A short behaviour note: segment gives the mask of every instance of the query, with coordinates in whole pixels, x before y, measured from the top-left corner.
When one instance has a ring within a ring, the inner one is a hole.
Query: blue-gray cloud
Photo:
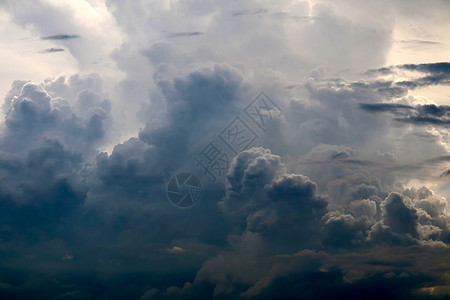
[[[79,35],[69,34],[57,34],[55,35],[47,36],[40,38],[43,40],[67,40],[79,38],[81,37]]]
[[[399,81],[394,83],[397,87],[405,87],[409,89],[413,89],[422,87],[426,86],[437,85],[441,84],[446,85],[450,84],[450,63],[446,62],[440,62],[438,63],[410,64],[399,65],[386,68],[382,68],[374,70],[370,70],[365,73],[368,74],[378,74],[385,75],[394,73],[398,70],[405,70],[417,72],[426,75],[421,77],[410,80]]]
[[[443,252],[449,242],[449,218],[445,212],[446,202],[428,189],[405,189],[384,173],[379,178],[376,166],[397,161],[392,155],[380,153],[365,164],[360,152],[349,146],[318,143],[300,156],[298,168],[294,171],[279,155],[260,147],[240,152],[232,162],[224,184],[213,184],[206,189],[202,202],[187,213],[172,207],[165,198],[164,189],[169,175],[193,165],[192,159],[205,137],[212,137],[239,108],[246,86],[241,74],[229,66],[217,65],[170,79],[155,76],[155,81],[162,94],[167,110],[158,126],[148,123],[137,136],[116,145],[111,153],[98,153],[95,147],[108,137],[110,102],[103,97],[99,78],[94,75],[56,78],[40,85],[22,81],[16,81],[3,106],[7,109],[0,160],[0,168],[3,180],[0,184],[3,224],[1,233],[9,252],[9,264],[2,282],[10,288],[2,292],[4,298],[41,292],[45,299],[69,294],[76,298],[117,298],[130,297],[139,299],[218,297],[226,299],[245,297],[261,298],[263,294],[293,296],[300,292],[315,298],[329,295],[299,284],[312,276],[332,293],[347,296],[356,289],[362,297],[371,297],[360,287],[384,284],[379,293],[391,297],[409,297],[419,288],[440,283],[439,261],[429,256],[430,265],[397,265],[395,259],[415,261],[414,255],[429,255],[432,248]],[[345,81],[324,79],[307,83],[313,99],[331,106],[330,95],[342,103],[345,120],[356,123],[366,115],[354,100],[346,100],[349,95],[356,99],[375,94],[374,101],[384,99],[365,85],[349,85],[353,90],[342,90],[339,86]],[[331,124],[337,124],[328,112],[312,107],[303,123],[327,115]],[[34,279],[39,270],[37,260],[55,268],[65,268],[68,273],[41,272],[40,280]],[[415,105],[392,106],[365,106],[375,111],[415,110]],[[402,255],[382,258],[379,251],[388,253],[392,247],[400,247]],[[287,112],[286,122],[296,123],[295,115],[302,111],[293,109]],[[133,283],[121,286],[111,279],[98,279],[99,275],[127,282],[133,277]],[[55,280],[55,276],[63,276],[56,288],[49,289],[47,283]],[[443,115],[439,108],[422,108],[427,113]],[[89,284],[72,274],[78,267]],[[369,127],[383,130],[375,117]],[[112,286],[109,290],[92,287],[92,283]],[[27,267],[19,265],[24,256],[30,261]],[[355,260],[355,251],[363,253],[364,259]],[[281,135],[279,146],[290,145]],[[358,276],[354,273],[361,268],[367,270]],[[278,131],[268,130],[266,139]],[[348,142],[358,145],[357,141],[348,137]],[[345,138],[348,133],[333,131]],[[325,127],[317,131],[324,133],[330,129]],[[216,275],[226,271],[225,279]],[[289,283],[294,289],[284,290]],[[405,281],[401,274],[410,274]],[[344,110],[352,107],[352,114]],[[166,249],[184,249],[175,252]],[[328,267],[334,261],[336,268]],[[285,262],[278,261],[284,255]]]
[[[432,104],[412,106],[395,103],[377,103],[373,104],[365,103],[360,103],[360,108],[366,111],[372,113],[389,112],[395,115],[394,119],[399,122],[408,123],[419,125],[430,125],[428,124],[447,126],[450,122],[450,107],[446,105],[436,105]]]
[[[0,278],[0,299],[260,299],[295,298],[430,299],[448,295],[448,246],[450,242],[450,220],[446,210],[447,200],[427,187],[404,187],[405,182],[418,178],[445,180],[448,158],[445,141],[448,107],[421,103],[408,93],[419,86],[448,84],[448,63],[416,64],[380,68],[391,45],[392,14],[375,3],[368,13],[356,7],[358,14],[347,14],[340,3],[323,3],[311,6],[306,2],[249,2],[243,7],[230,3],[211,4],[204,1],[176,2],[170,10],[159,2],[107,1],[106,5],[126,38],[111,56],[124,77],[113,89],[109,72],[104,82],[97,74],[54,77],[39,83],[15,80],[3,103],[4,121],[0,136],[0,256],[2,263]],[[192,158],[237,116],[244,117],[242,110],[262,88],[282,107],[283,115],[269,123],[264,132],[256,127],[258,139],[253,148],[241,151],[231,160],[228,174],[212,183]],[[185,170],[200,176],[204,187],[201,202],[190,209],[178,210],[169,203],[165,193],[168,178]],[[34,24],[41,36],[59,27],[64,32],[79,32],[85,42],[91,35],[66,21],[72,13],[60,14],[47,2],[44,16],[58,15],[50,25],[32,13],[19,16],[17,23]],[[319,64],[356,73],[372,67],[361,80],[350,80],[329,72]],[[418,76],[399,83],[386,77],[401,70]],[[44,37],[52,41],[76,39],[74,35],[64,34]],[[90,49],[72,48],[76,60]],[[385,114],[390,114],[399,123],[386,122]],[[405,123],[425,126],[400,126]]]
[[[46,49],[40,52],[41,53],[49,53],[62,52],[66,51],[62,48],[50,48]]]
[[[169,38],[186,37],[190,37],[195,36],[202,35],[205,33],[201,32],[181,32],[177,33],[172,33],[168,35]]]

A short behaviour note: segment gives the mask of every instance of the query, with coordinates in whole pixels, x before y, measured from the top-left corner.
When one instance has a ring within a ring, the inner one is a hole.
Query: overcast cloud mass
[[[356,1],[350,0],[269,1],[141,0],[20,1],[0,0],[0,92],[2,96],[0,134],[0,299],[450,299],[450,36],[450,2],[443,0]],[[207,159],[217,150],[216,165]],[[188,173],[198,178],[202,189],[196,189],[197,183]]]

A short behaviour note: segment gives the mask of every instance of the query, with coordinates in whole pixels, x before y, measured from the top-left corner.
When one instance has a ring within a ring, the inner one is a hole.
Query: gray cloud
[[[236,17],[238,16],[253,15],[267,14],[268,13],[267,9],[261,8],[257,9],[251,10],[241,10],[233,12],[233,14],[232,15]]]
[[[441,178],[442,177],[450,176],[450,170],[448,170],[444,172],[441,174]]]
[[[413,47],[418,45],[421,46],[430,46],[441,45],[442,43],[434,41],[424,40],[402,40],[398,42],[405,44],[406,46],[404,47]]]
[[[195,36],[202,35],[205,33],[201,32],[181,32],[177,33],[172,33],[168,35],[169,38],[186,37],[190,37]]]
[[[433,104],[412,106],[394,103],[379,103],[373,104],[365,103],[361,103],[359,107],[365,111],[374,113],[385,112],[390,112],[396,116],[394,119],[399,122],[408,123],[419,125],[427,125],[429,124],[447,126],[450,122],[450,107],[445,105],[435,105]]]
[[[88,1],[61,8],[49,2],[10,3],[12,19],[43,37],[56,27],[65,32],[78,32],[82,37],[68,49],[83,74],[91,72],[93,57],[111,57],[116,73],[58,76],[38,83],[16,80],[5,98],[0,140],[0,227],[2,271],[0,275],[0,298],[85,299],[255,299],[302,298],[422,299],[445,298],[448,293],[448,245],[450,241],[447,200],[427,187],[409,187],[419,178],[430,184],[448,167],[447,132],[443,123],[448,119],[448,107],[417,103],[410,91],[422,85],[446,84],[447,64],[417,64],[381,68],[391,47],[395,4],[326,2],[310,5],[309,1],[249,2],[245,4],[229,2],[213,4],[202,0],[173,2],[167,5],[157,1],[107,1],[98,14],[99,27],[78,23],[74,11],[97,8]],[[245,117],[241,110],[263,89],[281,108],[284,114],[269,124],[264,132],[255,127],[259,137],[254,147],[236,154],[226,177],[210,183],[192,158],[236,116]],[[179,211],[168,202],[165,191],[169,177],[183,171],[192,172],[201,178],[204,195],[197,206]],[[115,29],[125,35],[112,52],[99,55],[95,51],[112,38],[103,28]],[[396,72],[413,74],[407,84],[385,79]],[[401,126],[402,122],[388,123],[381,113],[388,113],[411,124],[424,124],[428,126]],[[114,20],[109,28],[100,22],[103,15]],[[420,11],[437,13],[433,5],[425,5]],[[358,80],[358,73],[368,70],[362,79]]]
[[[413,109],[414,109],[414,107],[407,105],[400,104],[394,103],[373,103],[375,104],[367,103],[361,103],[360,105],[361,109],[365,110],[369,112],[388,112],[395,111],[393,112],[400,111],[407,111]]]
[[[43,40],[66,40],[80,38],[80,36],[79,35],[63,34],[58,34],[56,35],[47,36],[40,38]]]
[[[226,195],[218,204],[222,211],[234,218],[237,224],[242,224],[241,230],[249,234],[256,233],[265,240],[270,242],[270,247],[288,247],[304,245],[310,245],[317,242],[316,238],[321,226],[320,219],[324,214],[327,203],[326,199],[318,194],[317,185],[305,176],[298,174],[287,174],[284,166],[281,162],[279,157],[262,148],[253,148],[239,154],[232,163],[227,180]],[[293,238],[298,240],[293,244]]]
[[[287,174],[278,157],[261,148],[253,148],[238,155],[228,176],[227,194],[219,204],[222,210],[238,220],[237,225],[243,223],[243,230],[241,234],[230,239],[233,249],[205,262],[192,283],[188,282],[179,287],[171,287],[164,290],[150,289],[140,299],[163,299],[176,298],[193,299],[202,296],[225,299],[272,298],[276,297],[297,298],[299,294],[313,298],[352,297],[357,294],[364,298],[377,299],[382,296],[390,299],[415,297],[426,299],[426,282],[446,284],[442,273],[440,259],[432,259],[433,255],[443,256],[447,249],[444,244],[433,244],[433,239],[438,239],[443,230],[448,231],[445,224],[440,224],[440,218],[449,218],[443,214],[443,201],[435,198],[430,190],[423,188],[419,190],[404,190],[409,197],[396,193],[391,193],[380,203],[366,199],[352,202],[348,212],[325,209],[323,199],[316,195],[315,184],[302,175]],[[296,234],[297,238],[290,243],[306,246],[313,238],[318,238],[323,242],[315,245],[312,249],[327,249],[327,251],[302,250],[292,254],[266,255],[275,249],[286,254],[277,237],[289,235],[298,223],[305,230],[318,230],[316,234],[309,233],[309,238]],[[350,249],[367,248],[362,253],[336,252],[337,249]],[[314,213],[302,214],[314,206],[317,210],[319,219],[314,220]],[[426,257],[426,269],[418,257]],[[276,201],[277,206],[271,206],[269,201]],[[290,217],[298,214],[300,221]],[[369,289],[376,285],[377,293]],[[320,290],[311,287],[320,284]],[[284,204],[288,210],[282,213]],[[377,247],[372,249],[372,243],[376,243]],[[269,234],[275,229],[275,236]],[[389,248],[395,244],[398,248]]]
[[[378,74],[383,75],[392,74],[399,70],[405,70],[412,71],[420,73],[424,73],[427,75],[409,80],[399,81],[394,83],[394,85],[401,88],[404,87],[411,89],[433,85],[448,85],[450,82],[450,63],[446,62],[440,62],[438,63],[410,64],[406,64],[402,65],[392,66],[388,68],[382,68],[374,70],[370,70],[365,73],[369,75],[372,74]]]
[[[61,48],[48,48],[50,49],[46,49],[40,52],[41,53],[51,53],[60,52],[64,52],[65,50]]]

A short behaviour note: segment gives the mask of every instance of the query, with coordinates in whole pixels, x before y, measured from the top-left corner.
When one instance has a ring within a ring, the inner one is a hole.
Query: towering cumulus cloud
[[[450,4],[446,1],[297,1],[130,1],[126,0],[76,1],[0,1],[1,47],[0,90],[4,97],[0,130],[0,299],[450,299],[450,184],[450,117],[448,40]]]

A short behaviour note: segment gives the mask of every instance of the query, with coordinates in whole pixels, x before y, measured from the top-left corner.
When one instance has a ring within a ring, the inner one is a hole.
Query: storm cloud
[[[440,59],[449,42],[440,30],[449,29],[447,1],[411,1],[358,3],[351,1],[248,1],[244,2],[166,1],[49,1],[0,2],[2,22],[9,25],[0,42],[14,49],[0,52],[6,64],[1,78],[9,87],[4,96],[0,134],[0,299],[447,299],[450,294],[449,273],[450,216],[448,208],[450,147],[448,91],[450,64]],[[178,193],[201,198],[194,206],[182,209],[170,201],[169,181],[185,173],[197,177],[200,185],[177,185]],[[217,158],[226,163],[222,170],[212,161]],[[397,44],[409,46],[397,53]]]
[[[390,112],[395,116],[395,120],[399,122],[410,123],[418,125],[422,124],[425,125],[430,124],[446,126],[450,123],[449,114],[450,116],[450,107],[446,105],[439,106],[432,104],[424,105],[420,105],[413,107],[411,106],[393,103],[389,103],[371,104],[363,103],[359,105],[363,110],[374,113],[383,112]]]

